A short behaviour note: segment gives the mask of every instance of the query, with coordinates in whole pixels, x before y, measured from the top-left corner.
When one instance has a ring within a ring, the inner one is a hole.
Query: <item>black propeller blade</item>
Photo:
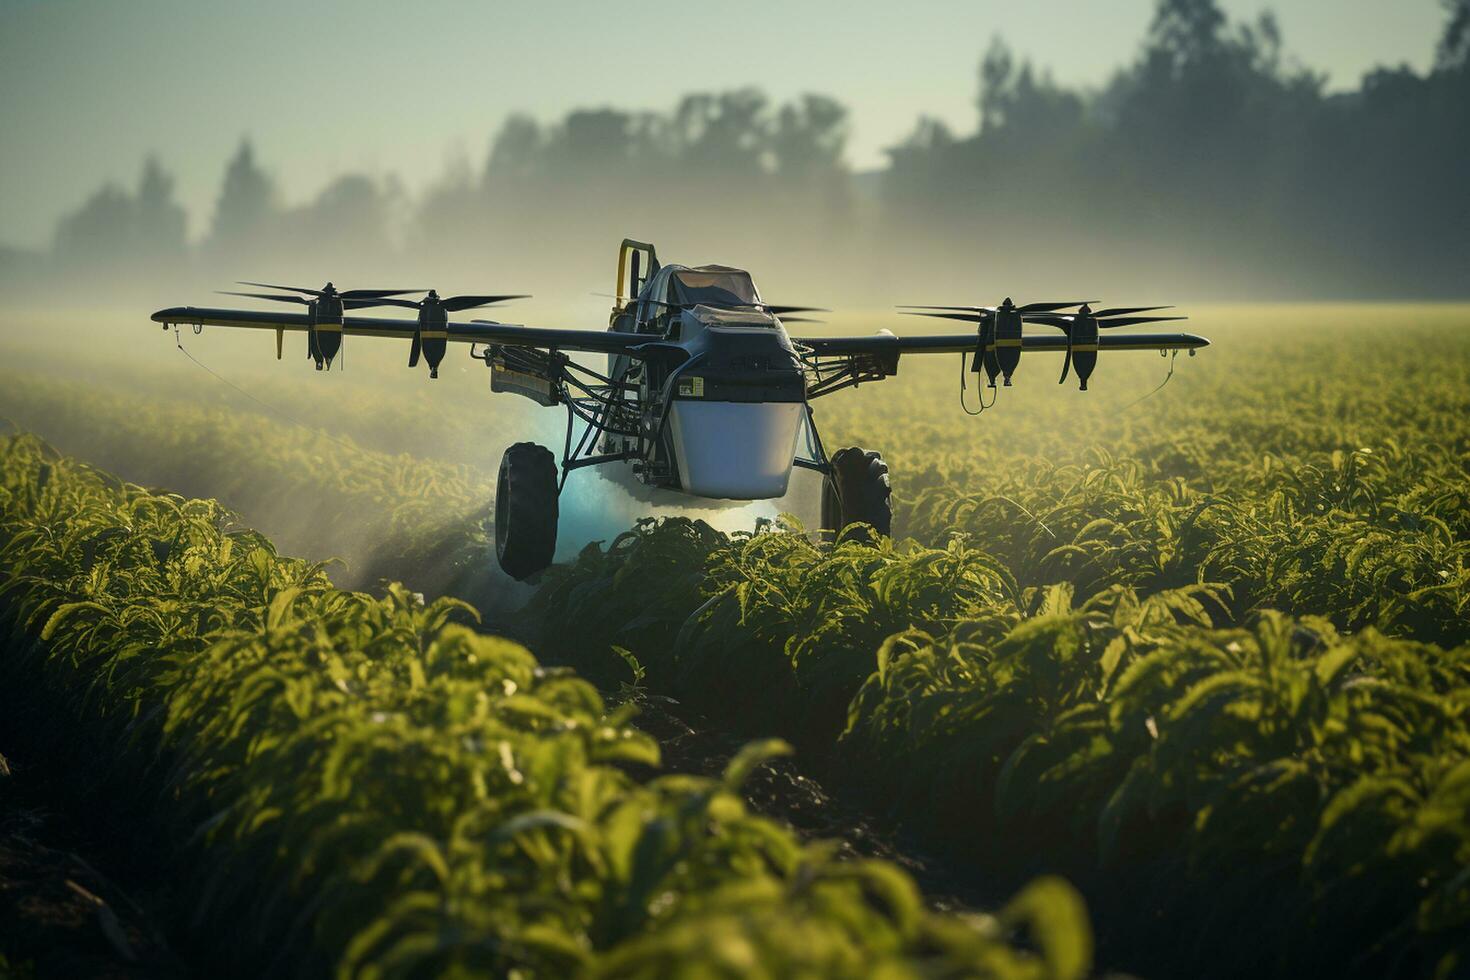
[[[417,310],[417,324],[413,335],[408,365],[415,368],[422,358],[428,362],[431,379],[438,378],[437,369],[445,354],[449,313],[493,305],[503,301],[528,298],[528,294],[471,294],[442,298],[432,288],[422,299],[415,301],[391,298],[381,298],[369,301],[374,304],[402,307]]]
[[[305,298],[298,296],[253,293],[229,291],[216,291],[217,294],[237,296],[302,304],[307,306],[311,301]]]
[[[1087,314],[1096,320],[1100,328],[1110,328],[1137,325],[1147,323],[1172,321],[1188,319],[1184,316],[1150,317],[1146,316],[1102,318],[1096,314]],[[1028,322],[1038,323],[1068,330],[1077,317],[1073,315],[1037,315],[1027,317]]]
[[[1165,309],[1172,309],[1172,306],[1152,306],[1148,307],[1112,308],[1096,311],[1091,314],[1095,317],[1100,318],[1147,312]]]
[[[464,295],[451,297],[442,301],[442,305],[446,311],[452,312],[476,308],[502,302],[526,298],[530,298],[530,294],[504,294],[500,295]]]
[[[1075,302],[1045,302],[1031,303],[1013,308],[1022,314],[1050,312],[1073,307],[1078,307],[1092,301],[1077,301]],[[959,311],[967,311],[977,313],[993,313],[1000,307],[954,306],[934,306],[910,304],[901,304],[898,309]]]
[[[362,289],[340,291],[339,296],[346,299],[380,298],[424,291],[423,289],[368,290]]]
[[[1038,313],[1051,312],[1062,309],[1081,306],[1094,301],[1079,301],[1075,302],[1062,302],[1034,303],[1026,304],[1017,308],[1018,312],[1024,313]]]
[[[382,306],[394,306],[412,309],[419,309],[420,303],[416,301],[399,299],[386,297],[382,297],[365,305]]]
[[[389,305],[412,309],[421,309],[427,306],[432,306],[436,302],[446,312],[454,312],[486,306],[517,299],[530,298],[530,294],[506,294],[502,295],[463,295],[442,299],[427,297],[419,301],[385,298],[375,301],[374,305]]]
[[[343,304],[345,309],[357,309],[380,306],[388,302],[388,298],[382,297],[380,298],[354,298],[344,299]]]
[[[343,299],[361,299],[380,298],[416,292],[425,292],[421,289],[401,289],[385,290],[353,289],[355,290],[336,291],[336,295]],[[316,289],[248,281],[237,281],[241,284],[301,293],[319,297],[327,295],[327,289]]]
[[[830,309],[804,306],[794,306],[764,305],[763,309],[767,312],[780,316],[784,319],[784,314],[789,313],[816,312],[831,312]]]
[[[991,314],[984,311],[979,311],[964,313],[919,312],[915,311],[901,310],[899,315],[909,315],[952,320],[973,323],[978,323],[987,320]]]
[[[1098,321],[1098,326],[1102,328],[1108,328],[1137,325],[1148,323],[1184,320],[1189,318],[1184,316],[1176,316],[1154,317],[1141,316],[1139,317],[1119,317]]]
[[[1059,383],[1064,383],[1075,362],[1081,389],[1085,391],[1097,360],[1098,337],[1100,329],[1186,319],[1182,316],[1138,316],[1126,315],[1173,308],[1168,306],[1112,308],[1095,311],[1085,304],[1074,314],[1046,314],[1027,316],[1028,321],[1056,327],[1066,334],[1068,342]]]
[[[320,296],[324,294],[322,290],[313,289],[249,281],[237,281],[238,284],[255,286],[259,287],[304,293],[315,296]]]
[[[313,301],[299,296],[254,293],[230,291],[215,291],[221,294],[308,305]],[[383,305],[391,303],[413,307],[414,304],[385,298],[373,299],[346,299],[343,303],[344,309],[357,309]]]

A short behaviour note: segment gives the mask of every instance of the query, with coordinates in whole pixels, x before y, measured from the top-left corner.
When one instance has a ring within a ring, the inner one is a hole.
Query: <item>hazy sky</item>
[[[175,177],[196,236],[208,221],[225,161],[246,133],[291,200],[302,200],[345,169],[397,175],[413,190],[436,178],[456,158],[480,167],[491,135],[508,113],[522,111],[549,122],[570,108],[591,105],[668,109],[681,93],[757,84],[778,100],[811,90],[832,94],[852,109],[851,162],[859,168],[876,167],[922,112],[940,117],[962,132],[973,129],[977,63],[995,33],[1069,84],[1096,84],[1133,55],[1153,9],[1153,0],[847,0],[840,2],[753,0],[640,5],[574,0],[488,3],[225,0],[0,0],[0,244],[47,245],[55,219],[109,178],[133,185],[145,154],[155,151]],[[1354,85],[1364,70],[1382,62],[1427,67],[1445,19],[1438,0],[1221,0],[1233,17],[1253,17],[1267,5],[1277,12],[1288,50],[1341,86]]]

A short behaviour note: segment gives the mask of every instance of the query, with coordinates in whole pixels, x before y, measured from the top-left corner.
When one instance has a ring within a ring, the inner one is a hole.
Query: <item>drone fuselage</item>
[[[765,303],[748,271],[721,265],[660,265],[653,245],[625,239],[620,247],[614,305],[607,332],[531,327],[488,320],[455,323],[449,314],[524,296],[470,294],[441,298],[435,290],[310,288],[257,282],[240,283],[285,292],[228,294],[305,305],[304,313],[177,307],[156,311],[154,322],[274,329],[278,358],[285,330],[304,330],[316,369],[330,368],[347,334],[402,338],[410,341],[410,367],[425,359],[433,378],[450,342],[465,342],[490,368],[491,390],[522,394],[545,407],[565,407],[568,417],[557,492],[573,469],[623,463],[648,487],[717,499],[767,499],[785,495],[794,466],[816,470],[831,480],[835,471],[822,446],[811,406],[815,398],[895,375],[902,354],[948,353],[971,357],[993,386],[1000,374],[1008,385],[1024,350],[1064,352],[1063,382],[1074,365],[1084,390],[1101,350],[1195,350],[1209,341],[1186,334],[1103,334],[1100,329],[1179,319],[1173,316],[1140,316],[1166,307],[1093,308],[1082,302],[1002,303],[998,306],[908,307],[906,313],[969,323],[975,333],[900,337],[886,330],[862,337],[789,336],[785,326],[817,308]],[[348,311],[385,305],[414,309],[414,320],[353,316]],[[574,353],[607,355],[605,374],[573,359]],[[1025,323],[1051,326],[1058,335],[1025,335]],[[401,296],[426,291],[421,301]]]
[[[534,575],[554,560],[560,494],[574,469],[625,463],[644,486],[710,499],[753,500],[782,497],[796,466],[822,474],[821,527],[835,533],[855,524],[886,535],[891,521],[889,471],[878,453],[858,447],[842,448],[827,457],[810,404],[819,397],[893,376],[905,354],[954,354],[972,358],[993,386],[1000,374],[1008,385],[1023,351],[1064,353],[1063,382],[1073,365],[1084,390],[1101,350],[1194,351],[1209,341],[1189,334],[1112,334],[1100,330],[1178,319],[1174,316],[1137,316],[1167,307],[1093,308],[1082,302],[906,307],[910,314],[969,323],[973,332],[899,337],[886,329],[866,336],[789,336],[785,327],[816,307],[766,304],[748,272],[726,266],[660,265],[653,245],[625,239],[620,247],[613,312],[607,332],[526,326],[484,319],[456,323],[448,314],[525,296],[468,294],[442,298],[433,290],[312,288],[243,281],[239,284],[281,291],[235,295],[307,307],[304,313],[172,306],[155,312],[151,320],[167,327],[215,325],[274,331],[279,359],[285,331],[306,331],[309,355],[319,371],[330,366],[346,335],[400,338],[410,343],[409,366],[426,360],[433,378],[449,342],[462,342],[489,367],[491,390],[521,394],[542,406],[567,410],[565,441],[559,461],[548,447],[516,442],[503,453],[496,491],[495,549],[502,568],[520,580]],[[348,315],[348,311],[385,305],[414,309],[413,320]],[[607,355],[605,373],[573,359],[573,354]],[[1057,335],[1025,335],[1027,322],[1053,327]],[[421,301],[401,296],[426,291]]]
[[[700,304],[659,319],[668,354],[650,358],[610,358],[611,375],[638,415],[637,435],[610,435],[604,444],[609,452],[626,453],[639,480],[650,486],[710,498],[744,500],[780,497],[786,493],[801,428],[806,418],[806,385],[801,362],[779,318],[768,312],[724,309]]]

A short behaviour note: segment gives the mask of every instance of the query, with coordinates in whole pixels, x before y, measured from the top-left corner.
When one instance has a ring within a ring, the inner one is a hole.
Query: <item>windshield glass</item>
[[[693,269],[681,269],[674,272],[672,279],[673,302],[680,305],[706,304],[713,306],[753,306],[759,304],[759,298],[749,273],[742,270],[715,266],[707,266]]]

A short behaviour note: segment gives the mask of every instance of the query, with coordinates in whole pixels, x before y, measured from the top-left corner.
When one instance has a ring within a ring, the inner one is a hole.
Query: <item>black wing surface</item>
[[[447,324],[448,341],[636,355],[641,345],[660,342],[664,339],[659,335],[559,328],[544,328],[493,322],[451,323]],[[308,314],[271,311],[249,311],[188,307],[175,307],[157,311],[150,319],[161,324],[202,325],[306,332],[310,323]],[[344,316],[342,333],[349,336],[387,337],[411,340],[419,328],[416,320],[349,316]]]
[[[811,350],[814,355],[823,356],[974,352],[979,341],[975,334],[900,336],[885,331],[876,334],[854,337],[813,337],[793,338],[793,342]],[[1185,333],[1156,333],[1152,334],[1104,334],[1097,339],[1099,348],[1105,350],[1189,350],[1208,346],[1210,342],[1205,338]],[[1022,351],[1067,351],[1068,337],[1058,334],[1041,336],[1029,335],[1022,337]]]

